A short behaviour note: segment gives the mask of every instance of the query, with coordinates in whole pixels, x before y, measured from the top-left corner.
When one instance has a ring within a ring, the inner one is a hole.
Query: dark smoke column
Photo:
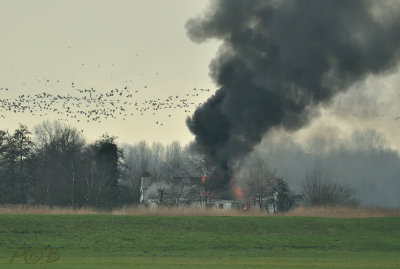
[[[219,87],[218,91],[187,120],[188,127],[195,136],[195,145],[213,161],[226,171],[235,160],[250,152],[271,128],[282,128],[293,131],[305,126],[311,118],[311,112],[316,106],[326,104],[338,93],[347,89],[354,83],[363,79],[367,76],[393,70],[397,65],[399,58],[400,32],[400,18],[398,1],[326,0],[264,1],[260,0],[221,0],[212,2],[203,17],[191,19],[186,24],[189,37],[195,42],[202,42],[211,38],[220,39],[222,43],[217,56],[210,64],[210,75]]]

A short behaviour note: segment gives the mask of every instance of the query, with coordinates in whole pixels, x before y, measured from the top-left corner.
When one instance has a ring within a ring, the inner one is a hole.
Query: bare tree
[[[125,155],[124,164],[124,176],[122,180],[121,184],[127,188],[131,195],[132,200],[138,203],[140,199],[141,178],[144,173],[149,173],[152,154],[151,150],[148,145],[145,141],[141,141],[133,145],[123,145],[123,151]]]
[[[164,167],[165,175],[165,180],[169,186],[169,192],[168,194],[174,203],[176,202],[176,198],[183,195],[183,186],[182,177],[187,175],[185,168],[185,158],[184,153],[181,146],[179,142],[175,141],[166,147]]]
[[[81,134],[77,129],[60,123],[56,121],[52,122],[46,121],[34,127],[35,136],[37,145],[36,149],[36,153],[39,170],[38,171],[39,184],[45,188],[46,197],[45,199],[47,204],[57,203],[58,204],[68,204],[75,206],[77,191],[75,187],[78,177],[77,173],[78,167],[85,142]],[[41,186],[39,192],[43,192]]]
[[[152,147],[150,149],[150,158],[148,168],[148,172],[150,172],[153,181],[158,182],[162,180],[164,175],[164,170],[165,151],[165,147],[160,143],[153,143]]]
[[[241,185],[243,185],[243,189],[244,199],[250,200],[254,200],[258,205],[261,208],[265,207],[265,199],[272,194],[274,188],[277,183],[277,177],[275,176],[275,172],[270,169],[266,161],[260,153],[255,153],[250,156],[242,163],[240,167],[241,181]]]
[[[83,199],[82,204],[89,205],[93,205],[95,204],[94,200],[96,195],[96,181],[96,163],[95,159],[96,149],[94,145],[88,145],[84,150],[82,164],[83,162],[83,168],[85,172],[82,178],[78,184],[82,199]]]
[[[302,198],[306,206],[334,206],[338,205],[353,206],[358,206],[358,201],[354,198],[355,190],[348,185],[343,185],[336,183],[332,181],[318,168],[313,168],[315,169],[307,174],[302,186]]]

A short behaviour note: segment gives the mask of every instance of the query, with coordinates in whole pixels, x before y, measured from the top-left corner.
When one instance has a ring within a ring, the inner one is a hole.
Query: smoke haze
[[[400,182],[399,178],[400,172],[400,158],[397,151],[390,149],[384,135],[373,130],[354,130],[349,137],[344,138],[339,129],[334,127],[321,127],[309,135],[307,140],[301,143],[296,140],[296,135],[279,132],[273,134],[256,147],[252,154],[258,154],[264,158],[271,171],[275,171],[277,175],[284,178],[295,192],[299,193],[306,175],[317,169],[323,176],[323,180],[329,180],[337,183],[350,185],[356,191],[355,195],[362,205],[396,207],[400,206]],[[321,135],[322,131],[331,135]]]

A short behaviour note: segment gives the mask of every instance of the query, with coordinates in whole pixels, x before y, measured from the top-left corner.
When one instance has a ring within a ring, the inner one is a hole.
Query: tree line
[[[141,196],[141,178],[146,174],[151,175],[152,182],[159,183],[160,198],[168,196],[173,201],[180,197],[190,197],[195,199],[205,193],[200,179],[193,188],[183,188],[181,180],[185,178],[199,178],[211,174],[214,168],[204,156],[192,150],[190,146],[183,147],[177,140],[166,146],[160,143],[149,144],[143,140],[135,144],[118,145],[115,137],[105,134],[93,142],[87,142],[80,131],[75,128],[56,121],[52,122],[46,121],[35,126],[31,132],[23,123],[13,132],[0,129],[0,204],[42,204],[52,206],[66,206],[77,207],[88,206],[100,208],[113,208],[128,204],[139,204]],[[296,195],[291,192],[286,182],[269,169],[262,156],[254,156],[236,166],[237,183],[243,193],[241,199],[251,201],[262,209],[272,206],[274,211],[286,211],[293,207],[303,196],[306,205],[330,204],[333,200],[336,204],[346,203],[356,205],[351,188],[325,183],[318,174],[306,177],[302,195]]]
[[[51,206],[69,206],[76,207],[89,206],[101,208],[111,208],[129,204],[139,203],[140,195],[141,178],[146,173],[150,173],[153,181],[165,181],[172,195],[180,196],[177,179],[190,175],[200,176],[207,171],[198,167],[199,158],[189,152],[188,147],[183,147],[176,141],[166,146],[160,143],[155,143],[150,146],[144,141],[131,145],[126,144],[119,146],[116,141],[116,137],[105,134],[95,141],[88,143],[83,136],[82,132],[73,127],[57,122],[46,121],[34,127],[32,131],[22,124],[13,132],[5,130],[0,130],[0,204],[43,204]]]

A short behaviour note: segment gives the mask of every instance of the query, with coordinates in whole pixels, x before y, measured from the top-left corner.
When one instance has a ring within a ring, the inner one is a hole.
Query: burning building
[[[244,203],[238,196],[238,199],[224,199],[225,193],[209,188],[213,186],[210,182],[210,177],[205,175],[200,177],[199,176],[189,177],[174,177],[172,181],[168,180],[155,181],[147,172],[142,178],[141,183],[141,194],[140,203],[146,206],[155,207],[159,205],[172,206],[184,206],[207,207],[212,207],[220,209],[229,209],[233,208],[242,209]]]
[[[236,209],[246,211],[250,209],[259,209],[273,213],[278,211],[279,198],[279,194],[277,190],[275,192],[267,194],[258,194],[247,197],[241,187],[237,186],[234,187],[232,199],[225,199],[226,192],[211,189],[212,184],[210,184],[211,177],[205,175],[201,177],[174,177],[173,182],[165,180],[157,181],[153,181],[149,173],[142,177],[141,196],[140,203],[145,206],[156,207],[160,205],[167,206],[190,207],[201,207],[223,209]]]

